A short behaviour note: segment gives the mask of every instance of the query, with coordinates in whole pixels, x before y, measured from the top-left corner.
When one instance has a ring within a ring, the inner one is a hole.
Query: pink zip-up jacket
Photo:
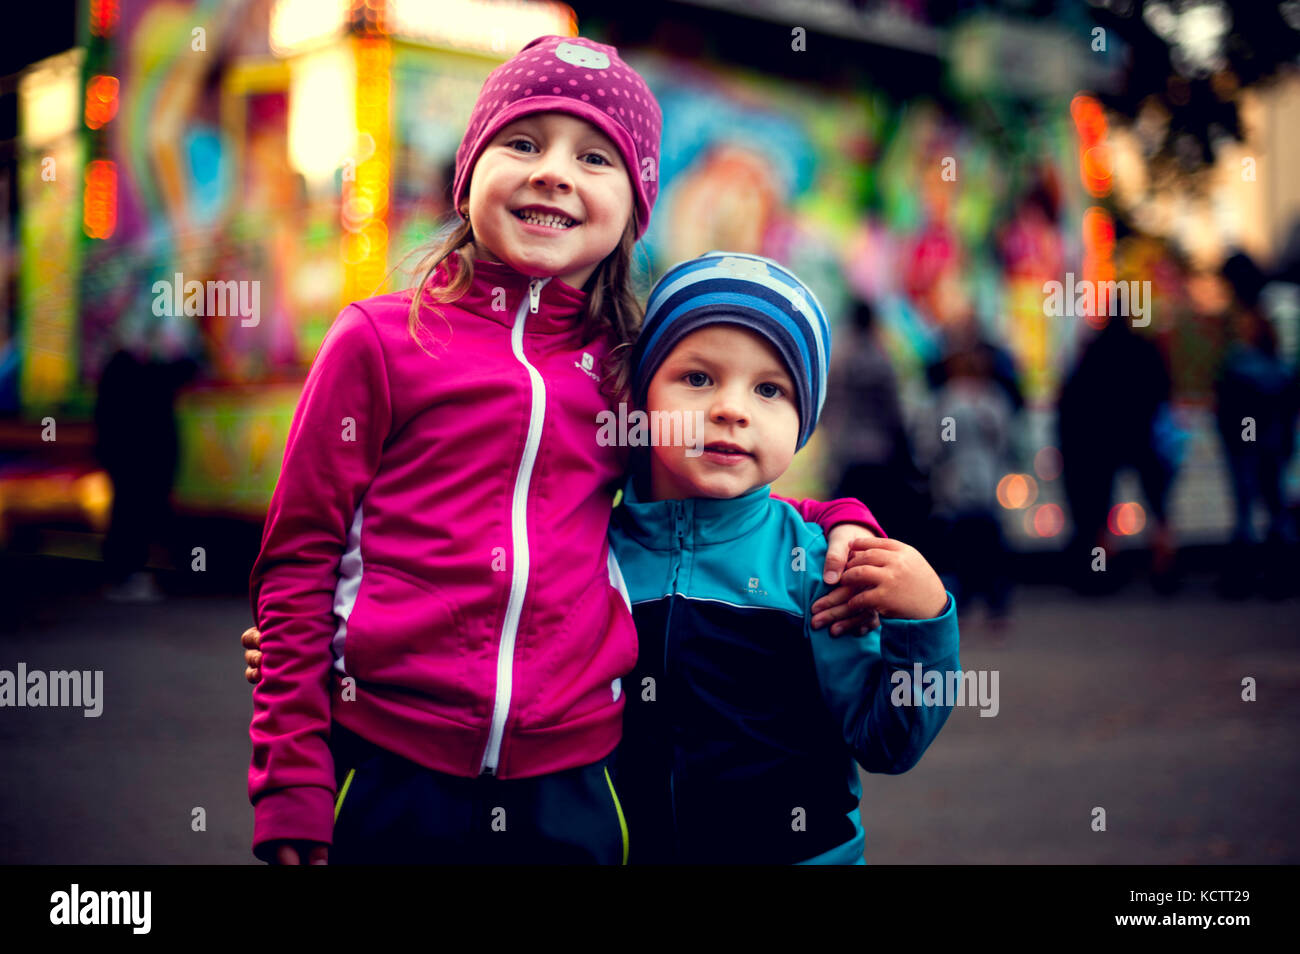
[[[335,777],[329,741],[332,720],[412,762],[455,776],[529,777],[589,764],[612,752],[621,737],[621,679],[636,662],[637,640],[621,577],[606,540],[614,494],[622,482],[627,451],[597,443],[597,414],[610,406],[597,381],[609,342],[581,340],[585,293],[557,279],[531,279],[502,264],[476,261],[472,286],[458,301],[421,314],[426,329],[444,345],[423,352],[408,332],[409,290],[347,305],[325,336],[296,409],[251,582],[251,601],[262,642],[261,680],[254,689],[249,794],[255,808],[254,850],[275,839],[332,842]],[[804,517],[826,526],[849,520],[880,528],[858,501],[796,503]]]

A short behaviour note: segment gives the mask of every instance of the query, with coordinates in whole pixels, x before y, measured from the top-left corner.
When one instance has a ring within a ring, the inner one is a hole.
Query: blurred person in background
[[[1058,422],[1065,490],[1074,524],[1074,535],[1068,549],[1071,584],[1084,593],[1114,591],[1121,583],[1113,572],[1094,571],[1094,548],[1101,547],[1110,556],[1107,518],[1111,505],[1115,476],[1122,467],[1133,467],[1137,471],[1153,520],[1152,549],[1154,586],[1164,593],[1177,587],[1176,556],[1166,505],[1178,462],[1173,443],[1166,437],[1173,432],[1170,410],[1171,378],[1157,345],[1131,331],[1127,318],[1111,317],[1102,330],[1087,343],[1061,391]]]
[[[1221,593],[1234,599],[1246,596],[1259,584],[1267,596],[1281,597],[1292,587],[1287,570],[1287,553],[1296,536],[1284,499],[1284,475],[1293,452],[1299,388],[1295,370],[1279,355],[1276,331],[1261,309],[1260,294],[1267,279],[1253,260],[1240,252],[1229,257],[1221,272],[1234,291],[1230,317],[1230,342],[1216,377],[1216,418],[1235,497],[1235,527],[1219,584]],[[1256,500],[1264,502],[1270,519],[1263,549],[1258,545],[1253,521]]]
[[[127,316],[118,325],[119,346],[108,361],[100,378],[95,413],[96,455],[108,473],[114,489],[109,529],[103,547],[106,576],[105,598],[118,602],[155,602],[163,597],[154,575],[146,570],[151,542],[167,539],[170,523],[170,497],[179,456],[175,404],[176,393],[194,374],[198,366],[185,352],[184,337],[174,319],[158,318],[145,311],[147,317]]]
[[[936,393],[934,418],[938,426],[925,430],[929,449],[930,483],[944,584],[967,612],[972,598],[983,597],[994,633],[1001,634],[1008,624],[1011,589],[1008,551],[1000,522],[997,500],[997,483],[1011,466],[1012,427],[1018,408],[1011,395],[1020,395],[1013,370],[998,369],[998,349],[981,338],[972,315],[948,329],[946,357],[930,373],[930,380],[940,382]]]
[[[950,360],[951,356],[969,351],[976,351],[983,355],[990,379],[1005,395],[1014,413],[1018,413],[1026,406],[1014,357],[1007,349],[989,339],[980,327],[973,310],[968,305],[945,331],[942,356],[926,366],[927,383],[933,392],[940,392],[949,379],[953,365]]]
[[[836,489],[833,497],[850,496],[865,502],[892,536],[918,546],[930,505],[924,478],[916,466],[905,428],[896,376],[889,357],[876,336],[875,312],[869,303],[860,299],[854,306],[852,330],[843,346],[836,349],[831,368],[824,416],[828,434],[828,467]]]

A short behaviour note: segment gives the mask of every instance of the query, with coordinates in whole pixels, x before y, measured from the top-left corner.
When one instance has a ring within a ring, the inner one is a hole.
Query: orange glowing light
[[[114,232],[116,227],[117,205],[117,176],[115,163],[108,160],[94,160],[88,164],[84,177],[85,185],[83,212],[83,223],[86,234],[91,238],[108,239]]]
[[[1139,504],[1131,502],[1116,504],[1110,511],[1107,522],[1111,532],[1119,536],[1132,536],[1140,532],[1145,524],[1145,512]]]
[[[1023,509],[1031,505],[1037,497],[1037,484],[1031,475],[1024,474],[1007,474],[998,482],[996,494],[999,504],[1005,509]]]
[[[1081,181],[1091,196],[1100,197],[1110,194],[1112,183],[1111,177],[1112,161],[1109,149],[1105,142],[1108,130],[1103,108],[1096,99],[1085,94],[1079,94],[1071,101],[1071,112],[1079,139]]]
[[[85,122],[90,129],[99,129],[116,115],[118,108],[119,80],[113,76],[95,75],[88,81],[85,110]]]
[[[1034,531],[1038,536],[1048,538],[1056,536],[1064,529],[1064,515],[1060,506],[1055,504],[1045,504],[1036,508],[1033,515],[1033,525]]]
[[[119,0],[90,0],[89,7],[89,24],[92,35],[100,37],[106,37],[110,36],[117,23],[119,16]]]
[[[1086,94],[1077,94],[1071,102],[1070,111],[1080,135],[1081,141],[1088,147],[1102,140],[1107,135],[1107,123],[1103,108],[1097,99]]]
[[[1093,206],[1085,210],[1082,220],[1085,242],[1090,252],[1109,258],[1115,247],[1115,225],[1112,217],[1104,208]]]

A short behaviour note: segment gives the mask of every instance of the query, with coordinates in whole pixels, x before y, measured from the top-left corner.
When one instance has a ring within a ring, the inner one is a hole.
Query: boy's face
[[[651,447],[651,497],[656,500],[692,497],[734,498],[776,479],[787,469],[797,447],[799,422],[794,383],[782,358],[766,339],[742,326],[715,323],[683,337],[657,370],[648,387],[646,412],[681,412],[684,418],[701,411],[704,419],[703,454],[688,456],[689,446],[670,446],[670,433],[656,434]]]

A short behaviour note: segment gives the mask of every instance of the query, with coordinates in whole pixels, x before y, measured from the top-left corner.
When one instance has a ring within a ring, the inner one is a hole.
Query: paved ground
[[[1001,646],[973,619],[963,620],[963,666],[998,671],[1000,713],[981,719],[976,708],[959,709],[920,764],[908,775],[864,777],[864,815],[871,863],[1300,863],[1300,824],[1294,811],[1300,756],[1300,601],[1224,603],[1195,581],[1176,597],[1161,600],[1139,585],[1109,599],[1081,599],[1053,586],[1021,590],[1014,627]],[[253,863],[249,849],[252,814],[245,795],[250,704],[237,637],[248,621],[247,603],[240,596],[184,596],[145,608],[105,603],[79,585],[61,595],[59,563],[52,563],[45,577],[16,595],[0,638],[0,669],[103,669],[103,715],[86,719],[78,709],[0,708],[0,742],[8,763],[0,796],[0,863]],[[1241,701],[1241,679],[1256,678],[1258,702]],[[1106,809],[1106,832],[1092,831],[1093,807]],[[206,831],[191,830],[194,808],[206,812]]]

